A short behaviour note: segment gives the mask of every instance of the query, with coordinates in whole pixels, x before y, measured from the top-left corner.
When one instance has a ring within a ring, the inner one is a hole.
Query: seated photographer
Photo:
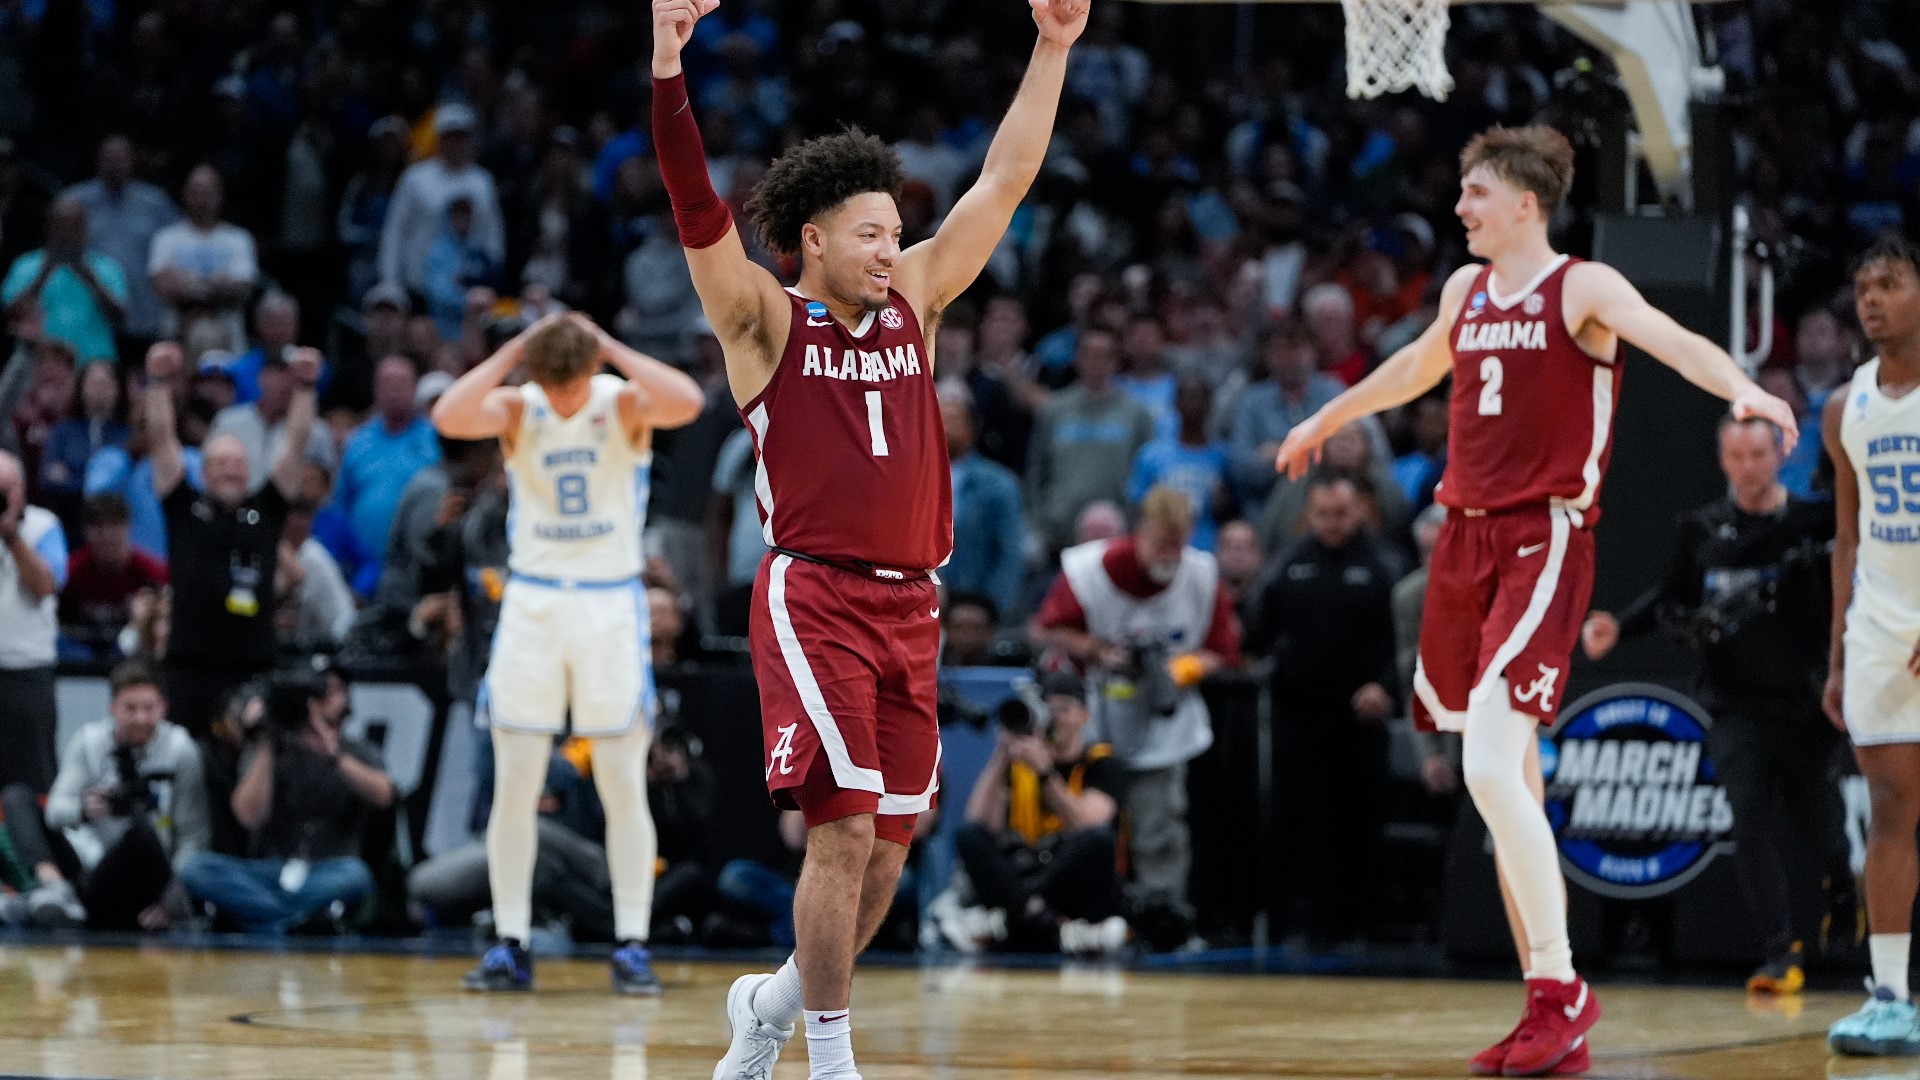
[[[174,918],[165,899],[175,869],[208,847],[209,825],[200,755],[187,732],[165,720],[166,705],[157,674],[145,664],[128,661],[112,672],[110,717],[82,727],[67,743],[43,816],[31,789],[17,783],[0,794],[6,829],[22,859],[32,868],[38,887],[24,896],[0,897],[0,924],[129,931],[166,929]]]
[[[185,865],[179,874],[188,891],[254,933],[281,934],[320,914],[339,920],[347,907],[373,891],[371,871],[357,855],[370,811],[391,806],[396,792],[376,747],[340,734],[348,712],[346,683],[336,674],[298,671],[272,675],[263,696],[263,720],[247,730],[237,784],[229,801],[234,816],[249,835],[249,858],[203,852]]]
[[[1793,993],[1804,984],[1804,945],[1822,932],[1821,911],[1792,911],[1787,840],[1795,832],[1825,878],[1833,927],[1843,931],[1837,947],[1851,946],[1857,900],[1849,864],[1841,795],[1829,776],[1845,737],[1824,718],[1819,694],[1826,675],[1831,596],[1830,561],[1835,524],[1832,504],[1794,498],[1778,478],[1784,459],[1779,431],[1765,421],[1726,418],[1719,427],[1719,458],[1729,493],[1683,517],[1664,579],[1616,617],[1596,610],[1583,627],[1583,646],[1590,659],[1605,657],[1620,639],[1661,627],[1703,658],[1696,694],[1713,716],[1706,749],[1734,810],[1735,866],[1763,941],[1756,943],[1764,961],[1747,982],[1751,992]]]
[[[957,835],[957,850],[980,907],[1005,913],[989,922],[992,937],[1019,951],[1059,948],[1071,952],[1113,952],[1125,943],[1127,933],[1116,867],[1116,815],[1126,776],[1107,745],[1087,743],[1088,714],[1084,679],[1070,672],[1054,672],[1027,684],[1000,709],[997,743],[966,804],[966,822]]]

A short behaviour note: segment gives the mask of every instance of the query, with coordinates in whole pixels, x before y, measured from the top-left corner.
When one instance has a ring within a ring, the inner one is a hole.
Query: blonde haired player
[[[646,764],[655,703],[641,541],[648,494],[652,430],[685,425],[702,411],[704,394],[690,376],[618,343],[585,317],[572,313],[543,317],[453,384],[440,398],[431,416],[440,433],[455,439],[500,438],[510,484],[508,582],[478,708],[490,727],[495,759],[494,801],[487,832],[488,866],[498,941],[464,982],[468,990],[531,990],[533,979],[529,942],[537,808],[553,744],[570,714],[573,734],[592,739],[593,776],[604,807],[618,946],[612,956],[612,987],[623,994],[659,993],[647,948],[657,844],[647,801]],[[530,381],[516,388],[502,385],[524,363]],[[609,363],[626,378],[599,373]]]
[[[1589,987],[1574,971],[1566,924],[1566,895],[1552,830],[1541,807],[1536,728],[1553,720],[1591,591],[1599,487],[1607,464],[1625,340],[1645,351],[1703,389],[1731,402],[1734,416],[1771,419],[1792,440],[1797,429],[1790,407],[1758,388],[1721,349],[1650,305],[1618,271],[1554,252],[1547,225],[1572,184],[1573,149],[1559,132],[1537,127],[1491,129],[1471,139],[1461,156],[1461,195],[1454,210],[1466,227],[1470,253],[1488,261],[1457,269],[1445,284],[1439,316],[1419,338],[1288,434],[1277,456],[1278,469],[1301,475],[1333,432],[1359,418],[1409,402],[1452,375],[1448,463],[1435,499],[1449,508],[1432,560],[1415,677],[1416,718],[1425,726],[1464,732],[1463,773],[1471,795],[1494,840],[1497,861],[1525,949],[1528,1002],[1516,1030],[1469,1063],[1475,1074],[1566,1075],[1586,1069],[1586,1037],[1602,1011]]]

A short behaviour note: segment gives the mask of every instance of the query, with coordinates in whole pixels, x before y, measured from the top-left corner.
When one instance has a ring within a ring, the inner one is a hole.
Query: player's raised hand
[[[1799,437],[1797,420],[1792,409],[1786,402],[1754,385],[1736,395],[1731,402],[1731,414],[1739,420],[1763,419],[1773,423],[1782,433],[1782,454],[1791,452]]]
[[[1072,47],[1086,27],[1091,0],[1029,0],[1040,35],[1043,39],[1063,47]]]
[[[1337,429],[1326,423],[1322,415],[1317,413],[1289,430],[1276,456],[1275,466],[1277,471],[1284,474],[1290,479],[1298,479],[1320,460],[1322,446]]]
[[[679,60],[681,52],[690,39],[697,21],[718,6],[719,0],[652,0],[654,39],[654,73],[656,77],[669,78],[679,73]]]

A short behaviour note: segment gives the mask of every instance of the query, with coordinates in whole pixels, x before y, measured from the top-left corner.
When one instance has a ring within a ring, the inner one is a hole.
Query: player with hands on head
[[[449,387],[434,406],[431,419],[442,435],[458,439],[499,438],[511,487],[508,575],[491,657],[476,709],[490,728],[495,757],[493,809],[487,827],[488,867],[498,941],[463,982],[469,990],[526,991],[534,983],[530,941],[538,807],[554,739],[571,715],[571,732],[592,740],[593,778],[604,806],[618,945],[611,958],[613,989],[625,994],[658,994],[661,988],[647,949],[658,841],[647,801],[646,764],[657,703],[652,673],[642,542],[654,430],[682,426],[701,413],[705,395],[689,375],[620,343],[585,316],[567,311],[541,317]],[[530,378],[523,386],[504,385],[522,365]],[[600,373],[605,363],[625,377]]]

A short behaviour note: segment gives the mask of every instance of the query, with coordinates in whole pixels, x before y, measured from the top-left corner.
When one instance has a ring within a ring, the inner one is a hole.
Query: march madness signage
[[[1673,892],[1700,873],[1715,856],[1731,849],[1732,808],[1705,750],[1709,716],[1688,698],[1655,685],[1629,683],[1612,685],[1587,696],[1562,711],[1562,721],[1541,747],[1547,809],[1568,878],[1599,894],[1623,899],[1645,899]]]

